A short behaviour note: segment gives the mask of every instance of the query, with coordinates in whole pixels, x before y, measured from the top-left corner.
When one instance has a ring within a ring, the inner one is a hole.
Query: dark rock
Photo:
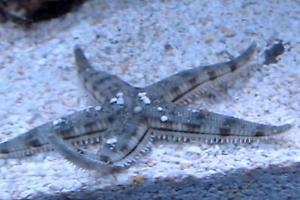
[[[48,20],[59,17],[71,11],[87,0],[0,0],[0,21],[4,22],[11,21],[15,23],[24,25],[28,25],[32,23]]]
[[[225,174],[216,174],[208,177],[198,178],[190,176],[179,180],[161,179],[158,181],[145,181],[143,185],[125,185],[121,187],[114,186],[102,189],[88,190],[80,190],[58,194],[49,195],[40,193],[31,199],[51,199],[55,200],[66,199],[91,199],[98,200],[103,199],[107,200],[124,199],[129,200],[152,199],[170,199],[183,200],[199,199],[203,200],[208,199],[249,199],[253,200],[266,199],[270,199],[274,200],[281,199],[298,199],[300,196],[300,163],[296,163],[286,167],[278,165],[273,165],[266,168],[258,168],[250,170],[242,168]]]
[[[279,42],[275,44],[270,48],[265,51],[265,59],[264,64],[268,65],[269,64],[273,63],[277,63],[277,57],[282,54],[284,53],[285,49],[281,40]]]

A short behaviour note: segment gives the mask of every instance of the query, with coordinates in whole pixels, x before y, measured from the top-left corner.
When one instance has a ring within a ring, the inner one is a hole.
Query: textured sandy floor
[[[91,61],[101,69],[117,75],[137,86],[143,86],[165,77],[177,71],[204,64],[220,62],[226,58],[225,50],[236,56],[252,42],[256,41],[261,52],[277,39],[282,39],[286,46],[286,51],[280,58],[279,63],[261,67],[243,88],[239,88],[239,83],[227,95],[225,101],[215,104],[205,104],[209,110],[254,121],[277,124],[291,122],[295,124],[294,128],[281,137],[264,143],[243,145],[169,144],[157,144],[149,155],[131,168],[113,176],[105,176],[90,172],[79,170],[65,162],[59,155],[52,153],[38,156],[28,160],[16,160],[0,161],[0,199],[17,199],[31,196],[38,193],[55,193],[75,190],[79,188],[95,188],[124,184],[132,184],[135,180],[154,179],[164,177],[182,177],[190,175],[201,177],[242,167],[247,168],[263,167],[273,164],[286,165],[300,161],[300,86],[300,4],[296,1],[236,1],[188,1],[121,1],[102,1],[87,2],[80,10],[61,19],[57,19],[38,25],[31,30],[25,31],[10,24],[1,25],[0,31],[0,143],[45,122],[89,105],[75,72],[73,52],[74,44],[81,44]],[[195,107],[202,105],[200,101],[195,103]]]

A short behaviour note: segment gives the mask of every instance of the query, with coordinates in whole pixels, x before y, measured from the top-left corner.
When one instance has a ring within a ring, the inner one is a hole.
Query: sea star
[[[128,167],[149,150],[154,140],[164,139],[181,142],[200,140],[219,142],[237,142],[250,141],[262,138],[267,138],[285,131],[292,126],[288,124],[277,126],[256,123],[203,110],[194,110],[178,103],[189,103],[191,98],[198,95],[204,85],[224,78],[245,68],[257,49],[254,43],[239,56],[223,63],[199,67],[183,71],[144,88],[134,87],[117,77],[108,73],[96,70],[90,65],[81,48],[75,47],[75,56],[79,74],[86,88],[99,103],[99,105],[82,110],[35,128],[22,135],[0,144],[0,155],[5,158],[29,156],[40,150],[51,149],[52,147],[70,162],[82,168],[107,172]],[[80,147],[95,143],[102,143],[96,154]]]

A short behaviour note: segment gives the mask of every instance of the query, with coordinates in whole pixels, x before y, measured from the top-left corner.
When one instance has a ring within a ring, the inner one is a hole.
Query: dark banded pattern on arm
[[[176,74],[160,81],[149,86],[144,89],[150,94],[152,93],[159,96],[166,101],[171,102],[178,102],[195,92],[207,83],[212,82],[216,80],[222,79],[223,76],[234,73],[245,66],[249,62],[251,58],[254,54],[256,49],[256,44],[254,43],[239,56],[229,61],[207,66],[202,66],[188,70],[183,71]],[[156,88],[160,88],[159,92]]]
[[[152,141],[150,133],[148,131],[148,126],[143,122],[137,119],[131,119],[131,122],[126,122],[120,126],[118,125],[122,123],[115,124],[113,129],[110,131],[112,135],[115,140],[115,144],[111,144],[107,139],[103,147],[98,152],[101,161],[114,164],[118,163],[124,165],[130,164],[134,162],[137,158],[136,157],[143,153],[149,146]]]
[[[37,127],[27,132],[8,141],[4,142],[0,144],[0,157],[7,158],[20,158],[32,155],[38,152],[48,150],[52,150],[52,148],[48,140],[47,141],[47,136],[55,134],[59,137],[66,141],[70,143],[78,144],[87,143],[94,143],[99,142],[102,137],[103,133],[109,128],[110,124],[108,121],[109,115],[108,113],[99,109],[99,107],[90,107],[84,110],[75,112],[73,114],[63,117],[52,122],[47,123]]]
[[[231,141],[235,139],[245,138],[252,140],[273,136],[283,132],[289,129],[292,126],[288,124],[277,126],[257,123],[236,118],[206,111],[201,110],[199,111],[192,111],[182,106],[175,106],[170,104],[164,107],[160,111],[156,110],[146,110],[146,114],[149,121],[149,126],[154,130],[154,134],[157,133],[157,137],[169,137],[175,140],[180,140],[184,139],[191,140],[200,140],[222,138],[220,139]]]
[[[64,142],[64,140],[58,136],[54,134],[49,136],[48,139],[51,143],[57,152],[59,152],[63,158],[83,169],[91,170],[95,170],[104,173],[108,173],[112,172],[116,170],[120,170],[121,168],[117,166],[109,165],[107,163],[103,162],[98,158],[97,154],[88,152],[87,151]]]
[[[148,131],[146,126],[141,124],[140,126],[130,128],[130,124],[121,130],[128,132],[121,133],[122,136],[117,138],[115,144],[108,142],[101,146],[97,153],[93,153],[80,148],[76,147],[64,142],[57,134],[53,134],[48,137],[51,143],[54,147],[65,159],[81,168],[86,169],[100,171],[105,173],[110,172],[124,168],[129,166],[135,162],[146,152],[150,150],[150,146],[152,142],[152,135],[146,132]],[[124,136],[125,137],[130,140],[125,140]]]
[[[85,87],[91,94],[95,99],[101,103],[107,102],[112,98],[119,92],[129,94],[133,92],[134,88],[127,83],[116,76],[103,71],[99,71],[94,69],[89,62],[85,56],[82,49],[76,46],[74,50],[77,67],[79,76],[83,83]]]

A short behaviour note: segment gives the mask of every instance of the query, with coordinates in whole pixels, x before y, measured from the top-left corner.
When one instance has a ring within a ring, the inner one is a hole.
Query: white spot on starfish
[[[138,97],[141,97],[146,96],[147,93],[145,92],[139,92],[138,95]]]
[[[58,119],[53,121],[52,124],[55,126],[59,125],[59,124],[64,122],[65,120],[61,118]]]
[[[125,103],[123,96],[123,92],[118,92],[116,95],[116,97],[111,98],[110,101],[111,104],[115,103],[119,105],[124,105],[124,101]]]
[[[118,96],[117,99],[116,103],[119,105],[124,105],[124,100],[123,96]]]
[[[151,102],[150,98],[145,95],[148,93],[144,92],[140,92],[139,91],[138,96],[140,99],[144,104],[150,104]]]
[[[97,111],[101,111],[102,107],[98,105],[98,106],[95,107],[96,112]]]
[[[112,104],[117,102],[117,98],[115,97],[114,97],[110,99],[110,103]]]
[[[144,104],[150,104],[151,102],[151,101],[147,96],[143,96],[142,98],[141,96],[141,100],[142,100]]]
[[[115,95],[118,97],[119,97],[123,96],[123,92],[119,92]]]
[[[137,113],[141,112],[142,108],[141,106],[137,106],[135,107],[134,108],[134,112]]]
[[[160,120],[163,122],[165,122],[169,119],[168,118],[166,115],[162,115],[164,116],[161,116]]]
[[[112,145],[116,143],[117,142],[117,138],[115,137],[111,137],[113,138],[110,138],[106,140],[106,144],[108,144]]]
[[[159,111],[162,111],[164,109],[161,107],[157,107],[158,112]]]

